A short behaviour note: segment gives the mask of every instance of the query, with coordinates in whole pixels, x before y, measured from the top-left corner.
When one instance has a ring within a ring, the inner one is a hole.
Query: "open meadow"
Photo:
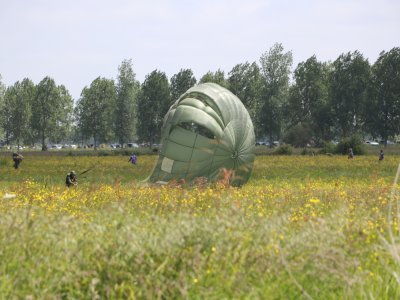
[[[183,187],[177,184],[166,186],[150,186],[143,182],[150,173],[157,157],[153,155],[138,156],[138,165],[128,164],[128,156],[31,156],[27,154],[19,169],[13,170],[11,156],[0,156],[0,299],[264,299],[400,299],[400,254],[397,205],[400,185],[394,183],[400,160],[400,156],[387,155],[383,162],[378,162],[377,156],[357,156],[351,161],[345,156],[257,156],[251,180],[241,188],[226,187],[222,182],[209,186]],[[64,186],[66,173],[71,170],[78,172],[89,171],[78,177],[78,187],[69,189]]]

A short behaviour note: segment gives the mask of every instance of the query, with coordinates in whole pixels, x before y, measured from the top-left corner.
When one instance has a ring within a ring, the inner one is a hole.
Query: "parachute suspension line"
[[[161,167],[162,163],[165,156],[163,152],[162,153],[163,148],[160,149],[159,157],[154,167],[153,174],[154,172],[155,170],[157,173],[157,175],[155,176],[158,180],[162,180],[160,179]],[[164,144],[166,140],[167,142],[168,140],[168,138],[164,138],[166,139],[162,140],[162,144]],[[152,173],[152,175],[149,176],[151,177],[153,175]],[[165,177],[164,175],[163,177]]]
[[[82,172],[78,174],[78,176],[82,175],[92,170],[96,167],[96,163],[95,162],[92,166]]]
[[[196,143],[198,135],[197,133],[193,143],[192,148],[191,156],[190,157],[188,166],[186,170],[185,178],[187,178],[189,171],[189,169],[192,163],[192,159],[194,150]]]

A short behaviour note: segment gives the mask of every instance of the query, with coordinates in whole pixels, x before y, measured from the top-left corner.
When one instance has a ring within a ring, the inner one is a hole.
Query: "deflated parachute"
[[[164,119],[161,136],[161,146],[159,158],[153,171],[149,178],[150,182],[167,182],[173,180],[184,180],[189,183],[199,177],[205,177],[210,182],[217,180],[222,169],[233,170],[230,185],[239,186],[247,182],[251,174],[254,160],[255,137],[253,125],[247,110],[238,98],[228,90],[214,83],[204,83],[191,88],[178,99],[170,108]]]

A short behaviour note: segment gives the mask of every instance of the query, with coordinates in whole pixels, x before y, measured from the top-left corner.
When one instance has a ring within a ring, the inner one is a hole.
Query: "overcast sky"
[[[0,56],[0,72],[3,82],[8,86],[27,77],[38,83],[46,76],[52,77],[57,85],[64,84],[75,99],[79,98],[82,89],[98,77],[116,78],[119,66],[123,59],[132,59],[137,79],[141,82],[155,69],[165,72],[169,78],[184,68],[192,69],[197,79],[209,71],[223,70],[226,74],[238,63],[259,61],[260,56],[277,42],[282,44],[286,51],[293,51],[294,66],[315,54],[320,61],[334,60],[342,53],[358,50],[373,64],[382,50],[388,51],[394,47],[400,47],[400,0],[201,0],[55,0],[0,0],[0,25],[1,33]]]

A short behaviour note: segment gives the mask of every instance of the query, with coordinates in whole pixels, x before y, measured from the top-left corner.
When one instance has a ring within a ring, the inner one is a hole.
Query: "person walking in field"
[[[379,161],[383,161],[384,159],[384,154],[383,149],[381,149],[379,155]]]
[[[66,179],[66,186],[69,187],[73,186],[77,186],[77,177],[75,172],[73,171],[71,171],[67,174]]]
[[[14,162],[14,168],[17,169],[19,168],[19,164],[22,162],[23,158],[24,157],[20,154],[15,152],[12,154],[12,158]]]
[[[353,159],[354,156],[353,149],[350,147],[348,151],[348,159]]]
[[[135,165],[136,165],[137,160],[137,156],[134,154],[132,154],[129,159],[128,162],[130,162]]]

